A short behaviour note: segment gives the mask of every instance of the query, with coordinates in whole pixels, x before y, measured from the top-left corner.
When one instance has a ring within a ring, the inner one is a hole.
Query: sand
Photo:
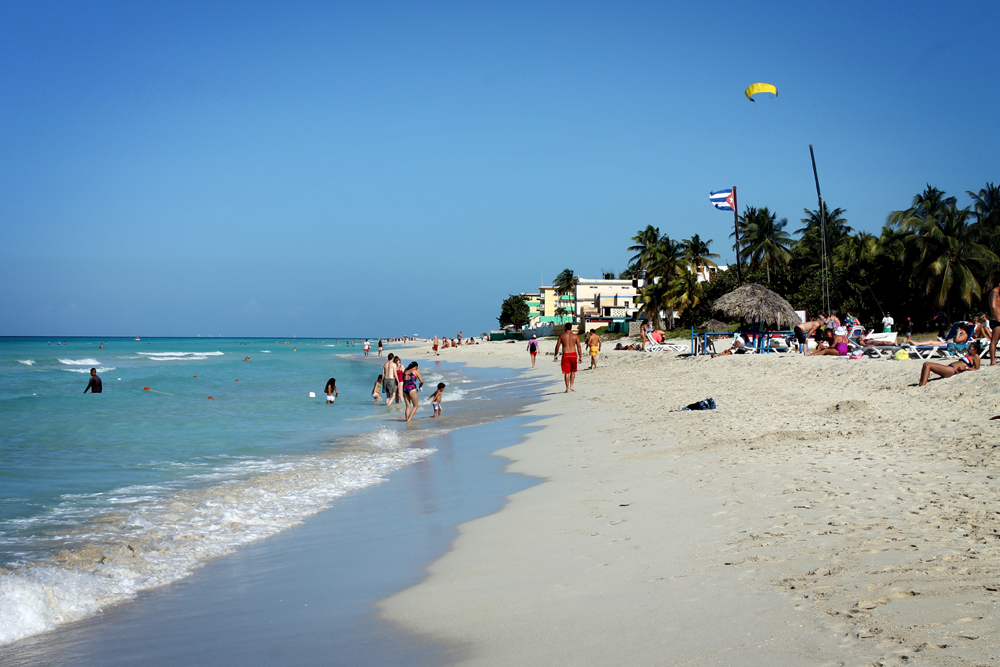
[[[452,647],[450,658],[462,665],[649,665],[653,664],[794,665],[995,664],[1000,654],[997,602],[1000,598],[1000,513],[997,452],[1000,403],[995,387],[1000,371],[989,368],[916,387],[921,362],[768,355],[688,358],[678,354],[603,351],[597,369],[580,371],[576,392],[566,395],[547,340],[532,375],[552,378],[552,393],[531,410],[542,429],[500,454],[511,459],[510,470],[544,478],[546,482],[513,495],[502,512],[462,525],[453,549],[430,567],[426,580],[380,603],[382,617]],[[530,366],[524,343],[489,343],[443,351],[440,358],[478,365]],[[715,411],[675,411],[684,405],[711,396],[719,405]]]

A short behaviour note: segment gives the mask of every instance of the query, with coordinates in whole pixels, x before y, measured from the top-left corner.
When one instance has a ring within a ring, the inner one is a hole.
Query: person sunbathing
[[[979,370],[981,363],[981,348],[978,342],[974,342],[970,344],[967,353],[958,360],[948,365],[939,364],[928,361],[923,364],[921,371],[919,382],[919,386],[926,386],[931,372],[943,378],[949,378],[962,372]]]
[[[890,341],[871,338],[872,335],[879,333],[873,329],[859,337],[858,344],[865,347],[870,346],[896,346],[895,341]]]
[[[921,343],[921,347],[953,347],[957,346],[964,347],[969,341],[975,330],[975,324],[968,322],[958,322],[953,325],[945,340],[929,341]]]
[[[847,339],[847,332],[845,327],[839,327],[833,333],[832,337],[828,339],[809,356],[847,356],[849,349]]]

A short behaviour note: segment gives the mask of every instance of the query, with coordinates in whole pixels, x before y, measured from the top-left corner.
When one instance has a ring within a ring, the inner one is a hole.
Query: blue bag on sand
[[[712,410],[716,409],[716,403],[713,398],[708,398],[686,406],[683,410]]]

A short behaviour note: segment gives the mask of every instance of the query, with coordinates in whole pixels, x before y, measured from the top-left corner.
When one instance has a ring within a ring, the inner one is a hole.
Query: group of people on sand
[[[418,393],[422,388],[424,383],[417,361],[411,362],[404,368],[402,360],[397,354],[389,353],[381,374],[378,377],[372,391],[372,397],[373,403],[379,403],[384,392],[386,406],[396,403],[405,403],[404,417],[406,421],[411,421],[417,411],[419,402]],[[439,383],[430,400],[434,411],[434,418],[441,415],[441,401],[445,387],[445,383]]]
[[[463,335],[460,331],[456,338],[439,337],[435,336],[432,340],[432,346],[434,354],[438,357],[440,349],[445,349],[459,347],[463,345],[473,345],[477,344],[476,340],[472,337],[466,338],[463,343]]]

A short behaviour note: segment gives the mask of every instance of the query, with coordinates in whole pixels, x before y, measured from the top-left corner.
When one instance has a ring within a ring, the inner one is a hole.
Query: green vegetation
[[[1000,274],[1000,188],[990,183],[977,192],[968,191],[973,206],[959,208],[956,199],[929,185],[913,199],[909,208],[890,213],[879,235],[852,231],[843,209],[825,207],[828,257],[836,278],[831,298],[843,316],[848,311],[869,324],[882,320],[883,310],[893,313],[898,325],[910,315],[918,329],[930,328],[931,317],[942,308],[955,320],[985,309],[982,299]],[[735,269],[717,272],[712,282],[696,282],[695,271],[714,266],[709,241],[702,241],[697,235],[679,242],[659,233],[659,229],[649,225],[632,238],[630,266],[619,277],[646,279],[640,298],[642,314],[657,327],[692,326],[713,317],[712,305],[718,297],[738,287]],[[788,222],[766,208],[747,207],[739,219],[740,247],[745,282],[759,282],[788,299],[795,308],[806,308],[812,316],[821,311],[821,259],[823,244],[820,211],[806,209],[795,239],[784,230]],[[680,316],[677,323],[671,321],[674,311]]]
[[[523,295],[515,295],[511,294],[503,302],[501,308],[501,314],[498,320],[501,328],[510,325],[519,330],[529,323],[529,314],[530,310],[527,304],[527,298]]]

